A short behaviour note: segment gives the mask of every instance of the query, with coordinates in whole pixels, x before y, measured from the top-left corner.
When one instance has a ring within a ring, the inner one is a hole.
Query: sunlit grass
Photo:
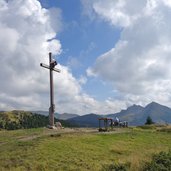
[[[104,165],[109,165],[115,163],[130,163],[130,170],[140,170],[144,162],[149,160],[153,154],[162,151],[168,151],[171,147],[171,134],[167,132],[160,132],[152,130],[147,130],[129,129],[129,132],[122,133],[116,134],[103,134],[105,133],[97,134],[74,133],[66,134],[58,134],[57,136],[43,135],[45,129],[41,128],[41,129],[20,130],[14,131],[0,131],[0,170],[56,170],[73,171],[77,170],[84,171],[92,171],[101,170]],[[21,137],[29,136],[33,136],[37,134],[37,137],[29,140],[25,139],[21,139]]]

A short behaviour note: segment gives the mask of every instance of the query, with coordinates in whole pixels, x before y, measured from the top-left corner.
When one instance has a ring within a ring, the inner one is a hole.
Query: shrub
[[[129,169],[130,165],[129,163],[122,164],[120,163],[115,163],[111,164],[107,165],[107,164],[102,166],[102,170],[100,171],[127,171]]]
[[[146,129],[156,129],[156,126],[154,125],[143,125],[141,126],[137,126],[137,128]]]
[[[143,167],[143,171],[170,171],[171,169],[171,151],[167,152],[169,153],[165,152],[160,152],[159,154],[155,154],[153,157],[151,162],[145,164],[144,169]]]
[[[166,128],[168,127],[164,128],[162,128],[157,130],[157,131],[164,132],[171,133],[171,127]]]

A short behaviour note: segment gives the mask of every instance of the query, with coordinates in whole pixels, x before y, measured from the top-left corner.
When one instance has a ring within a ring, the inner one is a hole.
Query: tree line
[[[0,129],[5,129],[9,130],[22,129],[34,128],[43,127],[47,126],[49,123],[49,117],[47,116],[42,115],[34,113],[22,111],[12,111],[10,112],[0,112]],[[61,121],[59,122],[61,122],[63,126],[70,126],[69,123],[65,122],[66,121],[59,120],[55,118],[55,122]]]

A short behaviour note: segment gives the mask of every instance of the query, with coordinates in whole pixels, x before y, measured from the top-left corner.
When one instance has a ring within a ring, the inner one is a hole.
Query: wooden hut
[[[113,129],[113,120],[110,118],[99,118],[99,129],[100,133],[102,131],[110,131],[108,130]]]

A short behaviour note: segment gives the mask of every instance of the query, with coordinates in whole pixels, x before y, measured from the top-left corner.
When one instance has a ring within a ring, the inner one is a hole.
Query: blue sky
[[[76,113],[82,115],[88,113],[107,114],[117,112],[134,104],[138,104],[144,106],[153,101],[166,105],[171,107],[171,36],[171,2],[166,0],[110,0],[106,1],[102,0],[18,0],[1,0],[0,3],[0,79],[2,80],[0,88],[0,110],[11,110],[15,109],[30,110],[48,110],[49,106],[49,73],[45,69],[40,67],[40,62],[48,63],[48,52],[52,51],[53,57],[57,59],[58,63],[57,67],[61,70],[61,74],[54,73],[55,100],[56,112],[61,113]]]
[[[53,0],[40,0],[43,7],[48,8],[54,8],[52,7],[59,8],[62,12],[62,29],[56,37],[61,41],[63,53],[57,59],[60,64],[69,66],[73,75],[78,79],[83,76],[87,78],[87,82],[82,87],[84,92],[90,94],[94,97],[101,101],[106,99],[111,96],[112,98],[114,95],[110,84],[104,84],[99,78],[95,78],[87,77],[86,72],[87,68],[94,64],[97,57],[102,54],[114,47],[115,43],[119,40],[120,34],[120,28],[113,27],[109,24],[104,21],[98,20],[91,21],[91,19],[87,16],[83,14],[83,8],[82,3],[78,0],[70,0],[72,1],[62,0],[55,1]]]

